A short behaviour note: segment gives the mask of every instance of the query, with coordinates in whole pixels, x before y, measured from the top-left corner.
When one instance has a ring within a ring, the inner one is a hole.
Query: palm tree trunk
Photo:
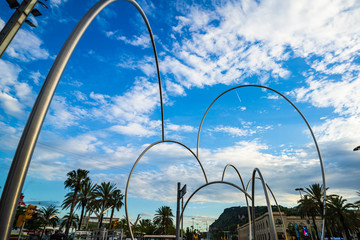
[[[110,224],[109,229],[112,229],[112,221],[115,208],[116,207],[112,207],[112,209],[110,219]]]
[[[99,227],[100,229],[102,224],[104,212],[107,202],[104,202],[102,208],[100,215]]]
[[[318,231],[317,226],[315,221],[315,217],[312,213],[311,217],[312,215],[312,220],[314,225],[316,238],[317,240],[321,240],[320,239],[318,235]]]
[[[82,205],[81,216],[80,215],[80,220],[78,228],[78,230],[80,230],[82,223],[84,213],[85,207],[86,206]]]
[[[340,220],[340,221],[346,236],[346,240],[350,240],[351,238],[348,227],[347,226],[345,223],[344,217],[341,215],[339,216]]]
[[[88,225],[90,220],[90,216],[91,214],[89,210],[89,216],[88,214],[89,219],[87,220],[85,229],[88,229]],[[85,215],[86,215],[86,214],[85,213]]]
[[[44,225],[43,231],[42,231],[40,239],[44,238],[43,237],[43,235],[45,231],[46,227],[46,222]]]
[[[74,196],[71,207],[69,215],[69,217],[68,221],[66,225],[65,235],[68,236],[70,227],[72,222],[73,213],[76,203],[77,198],[77,194],[78,190],[76,188],[74,191]]]

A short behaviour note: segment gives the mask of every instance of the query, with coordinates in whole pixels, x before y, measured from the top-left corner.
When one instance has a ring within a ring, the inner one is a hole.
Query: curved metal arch
[[[86,13],[73,30],[62,47],[53,64],[47,76],[35,102],[18,145],[10,171],[5,185],[0,204],[0,212],[2,216],[0,220],[0,235],[4,232],[3,238],[7,238],[10,227],[14,218],[13,214],[18,200],[31,159],[42,125],[61,76],[75,48],[83,34],[93,20],[103,9],[116,0],[102,0],[97,3]],[[155,57],[156,67],[158,76],[160,97],[162,125],[162,140],[164,140],[164,128],[163,105],[160,73],[156,49],[154,39],[150,25],[142,9],[135,0],[125,0],[132,4],[138,10],[146,24],[151,40]]]
[[[288,239],[285,227],[285,224],[282,213],[281,212],[280,206],[278,204],[277,200],[270,187],[266,182],[266,186],[267,188],[270,192],[275,202],[280,215],[281,220],[283,224],[282,223],[282,227],[285,237],[285,239]],[[246,187],[246,191],[248,191],[249,184],[253,181],[253,178],[251,178],[248,182]],[[260,179],[259,177],[255,177],[255,179]]]
[[[159,141],[154,143],[150,145],[143,151],[135,162],[130,172],[127,182],[125,192],[125,210],[126,218],[130,234],[131,234],[131,238],[134,239],[134,238],[128,212],[128,203],[127,198],[128,194],[128,190],[132,174],[135,169],[135,168],[138,163],[148,150],[149,150],[153,147],[161,143],[175,143],[180,145],[187,149],[197,160],[201,168],[204,175],[205,181],[207,184],[208,182],[208,181],[206,173],[201,163],[201,162],[193,151],[188,147],[184,144],[176,141],[170,140],[162,140],[164,141]]]
[[[226,93],[239,88],[250,87],[256,87],[266,89],[276,93],[285,99],[290,105],[294,107],[294,108],[300,115],[306,124],[310,132],[317,150],[318,155],[322,174],[322,178],[324,190],[323,197],[324,201],[323,202],[323,216],[322,231],[321,240],[323,240],[325,235],[325,222],[326,202],[326,185],[325,172],[322,158],[318,144],[314,134],[310,125],[305,117],[299,109],[288,98],[278,91],[266,86],[265,86],[253,84],[249,85],[242,85],[231,88],[223,92],[214,99],[213,101],[207,109],[201,121],[201,122],[198,133],[196,155],[199,156],[199,145],[201,129],[206,116],[208,112],[212,106],[222,95],[226,94]]]
[[[232,167],[236,172],[241,182],[243,189],[245,189],[245,186],[242,178],[237,168],[232,164],[227,164],[223,170],[222,181],[224,181],[225,174],[228,167]],[[251,222],[251,214],[250,207],[248,201],[247,195],[245,193],[245,196],[247,207],[249,223],[249,239],[252,239],[252,235]],[[246,187],[246,191],[247,193],[247,189]]]
[[[232,186],[236,188],[245,194],[248,198],[252,199],[248,193],[243,189],[236,185],[232,183],[224,181],[212,181],[214,182],[209,182],[201,186],[193,192],[187,200],[184,206],[184,207],[181,212],[180,217],[180,222],[183,217],[183,213],[185,210],[187,205],[193,196],[200,190],[205,187],[210,186],[208,185],[219,184],[224,184]]]
[[[255,175],[257,172],[262,182],[264,193],[267,204],[268,211],[270,224],[271,234],[272,235],[271,239],[276,240],[278,239],[277,236],[272,210],[269,197],[267,191],[266,183],[262,175],[260,170],[257,168],[256,167],[253,171],[252,178],[253,180],[255,177]],[[252,181],[252,211],[253,231],[253,236],[255,240],[256,238],[255,219],[255,181]]]

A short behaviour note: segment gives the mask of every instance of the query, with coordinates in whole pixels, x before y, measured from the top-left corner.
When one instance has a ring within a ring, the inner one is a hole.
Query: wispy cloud
[[[149,48],[151,44],[150,38],[149,34],[143,34],[139,36],[134,36],[130,39],[118,33],[120,32],[117,31],[107,31],[109,32],[105,32],[105,35],[110,38],[122,41],[127,44],[134,46],[139,46],[143,48]]]
[[[222,83],[228,84],[235,83],[241,83],[245,78],[255,75],[259,76],[259,83],[264,84],[271,78],[288,78],[291,74],[290,70],[282,63],[290,58],[297,57],[308,59],[308,63],[317,71],[329,74],[340,74],[351,71],[358,71],[359,67],[355,60],[360,48],[359,43],[360,36],[357,22],[360,21],[359,6],[352,1],[334,2],[320,1],[314,4],[310,1],[296,2],[268,1],[258,1],[235,2],[230,1],[220,6],[215,6],[215,10],[206,10],[193,6],[188,14],[177,17],[178,25],[172,29],[182,37],[181,43],[174,42],[171,56],[165,57],[162,70],[170,76],[174,76],[178,83],[187,88],[200,87]],[[320,57],[318,61],[311,62],[314,56]]]
[[[42,48],[43,43],[42,40],[33,33],[29,31],[20,29],[10,44],[5,52],[5,54],[9,55],[10,57],[18,59],[25,62],[36,60],[45,59],[49,58],[49,54],[46,49]],[[3,28],[5,22],[0,19],[0,28]],[[26,39],[26,41],[23,40]]]

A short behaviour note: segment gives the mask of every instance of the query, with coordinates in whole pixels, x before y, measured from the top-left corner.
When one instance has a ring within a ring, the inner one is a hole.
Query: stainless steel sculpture
[[[228,167],[232,167],[236,172],[241,182],[242,186],[242,188],[246,190],[247,193],[247,186],[246,189],[242,178],[238,170],[235,166],[231,164],[227,164],[223,170],[222,181],[224,181],[225,174]],[[251,215],[250,208],[247,195],[245,193],[245,198],[247,207],[249,223],[249,239],[252,239],[252,234],[251,219]]]
[[[186,149],[195,157],[199,164],[202,170],[205,180],[206,183],[208,183],[208,181],[206,173],[201,163],[201,162],[192,150],[184,144],[181,143],[176,141],[170,140],[162,140],[164,141],[159,141],[154,143],[150,145],[143,151],[135,162],[130,172],[127,182],[125,192],[125,208],[126,218],[128,225],[129,231],[132,239],[134,239],[128,211],[128,203],[127,199],[129,186],[132,174],[136,167],[138,163],[148,150],[160,143],[174,143],[184,147]]]
[[[118,0],[100,0],[83,17],[72,31],[56,58],[39,93],[31,112],[18,145],[7,179],[4,188],[0,203],[0,239],[8,239],[16,208],[18,199],[24,183],[31,159],[43,122],[56,89],[65,68],[72,54],[80,39],[90,24],[99,13],[110,4]],[[198,133],[196,154],[186,145],[176,141],[170,140],[165,140],[164,125],[164,117],[161,80],[157,54],[154,39],[150,25],[141,7],[137,4],[135,0],[125,0],[132,4],[140,13],[147,27],[150,37],[154,53],[159,87],[160,106],[161,108],[162,136],[161,141],[156,142],[147,147],[141,154],[135,162],[128,177],[125,194],[125,205],[126,217],[132,240],[134,239],[128,214],[127,201],[128,190],[133,172],[137,164],[148,150],[154,146],[161,143],[174,143],[182,146],[190,152],[196,159],[201,168],[206,183],[200,187],[189,197],[181,214],[181,218],[188,203],[195,194],[201,189],[207,186],[215,184],[226,184],[234,187],[244,193],[248,208],[249,219],[253,220],[252,239],[256,236],[254,209],[255,194],[254,196],[255,181],[252,181],[252,195],[250,196],[245,188],[240,174],[236,168],[230,164],[226,165],[222,177],[222,181],[208,182],[206,174],[199,157],[199,144],[202,125],[207,114],[213,104],[223,95],[228,92],[238,88],[249,87],[258,87],[270,90],[278,94],[288,101],[299,113],[307,125],[315,143],[319,158],[321,167],[324,190],[324,199],[326,199],[326,191],[325,174],[322,160],[319,148],[314,135],[309,124],[298,108],[288,99],[280,93],[268,87],[257,85],[244,85],[235,87],[228,90],[219,95],[211,104],[206,111],[201,122]],[[232,183],[226,182],[224,180],[226,170],[229,166],[233,167],[236,171],[242,183],[242,188]],[[257,172],[262,182],[269,212],[269,216],[272,216],[270,201],[267,191],[267,187],[273,196],[277,205],[276,200],[271,190],[265,182],[259,169],[254,169],[252,180]],[[277,239],[274,226],[274,221],[270,219],[272,230],[272,239]],[[250,213],[248,199],[252,201],[252,217]],[[324,234],[325,220],[323,220],[322,235],[322,239],[324,239]],[[325,200],[323,214],[325,215]],[[251,226],[251,221],[248,225]]]
[[[183,217],[183,213],[185,210],[187,205],[194,195],[203,188],[204,188],[211,185],[218,184],[224,184],[229,185],[239,190],[245,194],[245,196],[251,200],[252,200],[252,197],[242,188],[241,188],[235,184],[231,183],[232,182],[220,181],[214,181],[205,184],[196,189],[190,196],[186,202],[182,211],[181,212],[180,217],[180,221]]]
[[[83,34],[95,17],[106,7],[117,0],[101,0],[92,7],[84,16],[75,27],[63,46],[56,58],[54,63],[51,68],[36,100],[29,117],[18,145],[2,194],[0,205],[0,239],[8,239],[12,223],[14,219],[14,215],[17,204],[29,166],[34,149],[46,114],[61,76],[74,50]],[[142,9],[135,0],[126,0],[136,7],[140,13],[148,29],[154,53],[158,77],[161,109],[162,127],[162,140],[164,140],[164,123],[162,93],[160,73],[156,49],[154,39],[150,25]]]
[[[274,200],[276,205],[279,212],[282,223],[282,227],[285,238],[286,239],[288,239],[285,227],[283,216],[281,212],[280,206],[279,205],[274,194],[268,184],[266,182],[266,186],[267,188],[270,192]],[[248,188],[250,184],[253,180],[253,178],[251,178],[248,182],[246,187],[246,191],[248,191]],[[254,178],[257,179],[261,179],[258,177]],[[250,225],[249,226],[250,228]]]
[[[324,239],[325,231],[325,223],[326,201],[326,185],[325,172],[322,158],[318,144],[314,134],[310,125],[305,117],[300,110],[296,107],[294,103],[281,93],[269,87],[264,86],[260,85],[250,84],[252,85],[242,85],[231,88],[223,92],[215,98],[205,112],[205,113],[201,121],[198,132],[197,141],[197,145],[196,154],[199,158],[199,148],[200,136],[203,123],[208,112],[212,106],[220,97],[229,92],[236,89],[248,87],[254,87],[266,89],[271,91],[279,95],[283,98],[297,111],[304,121],[308,128],[310,132],[314,142],[317,152],[320,164],[321,171],[322,175],[322,179],[323,183],[322,182],[324,192],[323,193],[323,212],[322,217],[323,215],[322,232],[321,239],[323,240]]]

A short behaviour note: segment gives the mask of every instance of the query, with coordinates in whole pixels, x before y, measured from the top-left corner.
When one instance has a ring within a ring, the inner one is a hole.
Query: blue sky
[[[308,119],[318,140],[323,155],[327,180],[331,193],[340,194],[350,201],[358,200],[356,193],[360,188],[360,153],[351,150],[360,144],[359,120],[360,102],[358,91],[360,84],[360,3],[356,1],[251,1],[155,1],[141,0],[140,4],[147,16],[155,36],[164,94],[165,139],[181,141],[195,151],[197,132],[203,114],[214,98],[227,89],[243,84],[262,84],[280,91],[296,104]],[[158,86],[151,43],[146,27],[140,15],[129,2],[120,1],[111,4],[93,22],[80,41],[62,77],[43,126],[32,160],[24,188],[25,202],[60,205],[67,191],[62,187],[68,171],[79,168],[88,169],[94,182],[112,181],[124,192],[127,178],[133,163],[147,146],[161,139],[161,122]],[[200,157],[210,181],[220,180],[226,163],[235,164],[246,182],[250,179],[253,168],[259,167],[281,205],[294,206],[300,196],[293,189],[321,181],[320,166],[315,147],[304,122],[288,103],[271,92],[255,88],[243,88],[226,94],[211,108],[204,122],[200,144]],[[49,10],[38,7],[44,15],[31,19],[38,27],[34,28],[24,25],[0,60],[0,139],[0,185],[2,190],[20,136],[34,101],[55,58],[72,29],[95,1],[49,0]],[[143,218],[152,218],[156,209],[163,205],[170,205],[175,212],[175,194],[177,181],[188,184],[188,194],[205,183],[195,158],[182,148],[174,144],[161,144],[149,151],[135,170],[129,192],[129,213],[133,219],[140,213]],[[244,205],[244,196],[230,187],[214,186],[202,190],[190,204],[186,212],[186,224],[190,224],[194,216],[199,226],[211,222],[228,206]],[[0,24],[1,28],[12,14],[5,1],[0,1]],[[225,180],[240,183],[234,171],[229,170]],[[265,204],[262,194],[258,190],[257,204]],[[121,210],[117,215],[122,218],[125,211]]]

